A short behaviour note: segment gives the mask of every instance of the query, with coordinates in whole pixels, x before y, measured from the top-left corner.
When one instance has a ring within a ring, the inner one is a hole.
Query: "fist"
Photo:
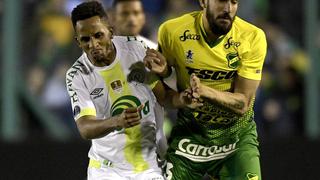
[[[137,125],[140,124],[141,117],[140,113],[143,107],[143,105],[141,105],[137,107],[133,107],[125,109],[120,115],[119,118],[119,123],[120,127],[125,128],[129,128]]]
[[[167,62],[165,57],[159,52],[153,49],[147,49],[146,54],[146,55],[143,60],[145,65],[145,66],[153,72],[161,76],[161,77],[165,77],[167,75],[168,71]]]

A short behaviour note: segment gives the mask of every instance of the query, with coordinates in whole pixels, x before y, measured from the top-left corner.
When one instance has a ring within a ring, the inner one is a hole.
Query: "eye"
[[[104,36],[104,33],[100,32],[97,33],[93,36],[98,39]]]
[[[231,3],[236,4],[238,3],[238,0],[231,0]]]
[[[81,37],[80,40],[81,42],[85,42],[85,43],[90,41],[90,37]]]

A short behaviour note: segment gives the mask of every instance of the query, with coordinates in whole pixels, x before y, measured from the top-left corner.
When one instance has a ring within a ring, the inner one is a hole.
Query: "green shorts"
[[[168,162],[166,170],[166,176],[168,180],[201,180],[206,173],[215,178],[222,180],[261,180],[260,164],[259,159],[259,154],[256,127],[254,122],[245,126],[236,136],[235,140],[231,143],[230,141],[225,144],[216,145],[209,142],[213,142],[196,133],[191,133],[182,126],[176,125],[172,131],[171,137],[169,141],[169,148],[167,154],[167,160]]]

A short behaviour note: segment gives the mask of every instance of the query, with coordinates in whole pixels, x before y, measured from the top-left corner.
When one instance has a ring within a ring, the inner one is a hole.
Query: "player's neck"
[[[220,36],[215,34],[212,32],[208,21],[205,17],[205,16],[202,17],[203,27],[205,32],[207,37],[206,36],[206,41],[209,42],[215,42]]]

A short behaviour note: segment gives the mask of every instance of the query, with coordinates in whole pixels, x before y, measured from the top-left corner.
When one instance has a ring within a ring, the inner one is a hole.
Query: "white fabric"
[[[156,100],[150,88],[147,84],[141,83],[135,81],[129,82],[121,82],[123,83],[119,89],[111,89],[110,86],[101,75],[102,72],[106,72],[112,70],[120,64],[122,69],[121,70],[127,78],[130,73],[132,65],[140,62],[141,63],[145,54],[145,48],[143,44],[136,40],[129,39],[126,37],[114,36],[113,41],[117,51],[115,62],[104,68],[93,66],[85,53],[77,60],[73,66],[67,73],[67,83],[69,95],[71,96],[72,107],[75,111],[75,119],[79,118],[81,113],[77,112],[79,108],[80,110],[95,109],[97,119],[107,119],[111,117],[111,108],[112,104],[110,95],[111,91],[119,91],[121,94],[123,86],[128,86],[134,96],[143,104],[149,101],[150,111],[146,114],[142,114],[141,126],[142,136],[141,142],[143,159],[147,162],[150,168],[157,169],[158,167],[156,160],[155,130],[156,128],[155,115],[154,111]],[[124,129],[115,131],[101,138],[92,140],[92,145],[89,152],[89,157],[96,160],[101,161],[106,159],[112,162],[115,167],[126,170],[133,170],[133,166],[126,160],[124,149],[126,145],[126,135]]]

